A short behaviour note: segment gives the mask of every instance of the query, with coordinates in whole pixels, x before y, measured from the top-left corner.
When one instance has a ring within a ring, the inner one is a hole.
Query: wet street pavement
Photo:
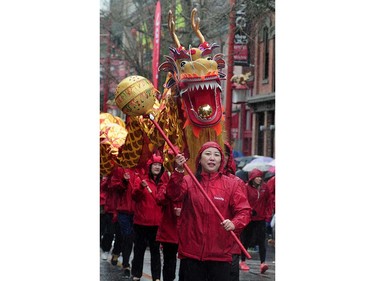
[[[267,254],[266,263],[268,264],[269,268],[264,274],[260,274],[260,265],[259,256],[258,252],[249,251],[252,259],[246,261],[250,269],[248,272],[240,271],[240,281],[275,281],[275,249],[273,246],[267,245]],[[126,281],[130,280],[124,277],[121,263],[123,258],[121,256],[117,266],[113,266],[110,261],[112,255],[109,255],[108,259],[104,260],[100,259],[100,281]],[[151,276],[150,263],[150,254],[148,250],[146,250],[143,271],[143,275],[141,281],[147,281],[152,280]],[[178,281],[178,277],[179,259],[177,263],[176,277],[175,281]]]

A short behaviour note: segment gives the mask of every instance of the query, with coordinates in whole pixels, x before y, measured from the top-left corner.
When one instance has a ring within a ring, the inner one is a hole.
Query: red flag
[[[161,8],[160,1],[157,1],[156,6],[155,13],[154,28],[154,32],[153,53],[152,69],[153,75],[153,84],[156,89],[158,88],[158,67],[159,63],[160,45],[160,37],[161,17]]]

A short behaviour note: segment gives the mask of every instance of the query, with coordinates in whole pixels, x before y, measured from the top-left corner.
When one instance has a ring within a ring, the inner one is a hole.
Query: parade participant
[[[259,246],[260,268],[260,272],[263,273],[268,269],[268,265],[265,263],[266,255],[266,247],[265,243],[266,237],[266,219],[270,218],[272,214],[271,212],[272,208],[272,199],[268,187],[263,181],[263,172],[258,169],[254,169],[249,172],[249,179],[247,191],[249,203],[252,207],[251,221],[242,233],[241,238],[245,248],[257,245]],[[241,256],[241,260],[240,269],[242,264],[245,263],[246,258],[242,252]]]
[[[174,202],[166,196],[166,186],[162,186],[157,193],[156,199],[158,204],[162,206],[163,214],[160,226],[159,226],[156,238],[156,240],[160,242],[162,246],[163,258],[163,270],[162,268],[163,281],[174,281],[176,274],[177,257],[178,241],[178,237],[177,230],[178,222],[181,210],[181,202]]]
[[[105,207],[108,183],[109,178],[107,176],[103,176],[100,180],[100,247],[102,251],[101,257],[103,260],[107,260],[109,254],[110,248],[110,244],[108,247],[108,241],[112,241],[112,239],[109,234],[109,227],[111,223],[112,222],[108,221],[107,216],[104,210]]]
[[[160,247],[160,243],[156,241],[156,234],[162,218],[162,208],[157,203],[155,197],[159,189],[166,185],[168,178],[168,174],[164,170],[162,157],[153,154],[151,158],[147,163],[146,171],[147,175],[141,175],[136,179],[132,193],[132,197],[135,202],[134,211],[134,222],[133,226],[135,234],[134,247],[134,257],[132,263],[132,267],[131,271],[133,276],[133,280],[140,280],[143,270],[144,255],[147,247],[149,245],[151,257],[151,272],[153,281],[160,280],[161,272]]]
[[[124,274],[126,278],[130,278],[130,265],[129,261],[131,253],[133,249],[134,237],[133,224],[134,206],[134,202],[131,196],[136,177],[137,177],[134,169],[129,169],[118,166],[113,171],[110,183],[109,185],[113,188],[117,189],[118,202],[117,207],[118,216],[118,220],[120,227],[122,238],[122,266],[124,270]]]
[[[183,269],[182,276],[185,281],[226,281],[230,279],[233,239],[230,232],[239,233],[244,226],[248,223],[250,218],[249,213],[250,207],[237,181],[223,174],[224,158],[223,152],[218,143],[210,141],[202,145],[195,160],[196,170],[196,179],[202,186],[210,199],[225,219],[221,222],[214,209],[195,182],[190,174],[184,176],[183,164],[187,161],[182,154],[177,154],[175,158],[176,168],[172,175],[167,187],[167,195],[175,201],[182,201],[182,205],[179,228],[178,227],[179,240],[178,253],[180,260],[180,265]]]
[[[236,171],[236,166],[235,162],[233,158],[233,149],[229,143],[230,142],[224,142],[224,174],[238,181],[242,191],[247,199],[246,185],[244,181],[235,175]],[[232,255],[232,262],[230,276],[230,281],[239,281],[239,274],[240,268],[239,264],[240,260],[241,250],[238,245],[234,240],[233,242]],[[251,210],[250,208],[249,214],[251,214]],[[240,237],[240,232],[237,236]]]
[[[233,149],[229,142],[225,142],[224,145],[224,173],[228,176],[237,174],[236,173],[236,164],[234,160],[233,153]]]
[[[117,265],[119,254],[120,256],[121,250],[122,240],[120,228],[117,218],[117,210],[116,212],[117,204],[117,200],[116,189],[110,186],[111,176],[112,178],[112,173],[106,177],[106,181],[101,183],[101,193],[105,194],[105,202],[103,206],[103,214],[102,221],[104,226],[102,239],[100,244],[103,252],[102,255],[102,259],[107,260],[108,256],[113,244],[111,262],[113,265]]]
[[[267,182],[267,186],[270,192],[272,204],[272,217],[270,221],[267,225],[267,227],[270,227],[267,230],[267,232],[269,236],[268,243],[273,246],[275,246],[275,210],[276,212],[275,205],[275,176],[274,174]]]

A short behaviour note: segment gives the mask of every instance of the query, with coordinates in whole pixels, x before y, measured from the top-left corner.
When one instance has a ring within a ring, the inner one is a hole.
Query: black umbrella
[[[267,171],[266,173],[265,171],[264,177],[264,181],[267,181],[274,176],[275,176],[275,172]]]
[[[240,178],[246,183],[248,182],[248,172],[246,172],[242,170],[238,170],[235,175]]]

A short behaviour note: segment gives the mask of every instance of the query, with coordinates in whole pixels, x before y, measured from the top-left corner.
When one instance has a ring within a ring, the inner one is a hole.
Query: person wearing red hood
[[[269,237],[268,242],[271,245],[275,246],[275,202],[275,176],[274,174],[266,183],[269,189],[271,196],[272,200],[272,215],[271,220],[267,226],[268,228],[269,226],[268,233],[271,237]]]
[[[102,251],[101,257],[103,260],[107,260],[112,243],[113,239],[113,234],[110,234],[110,225],[112,224],[111,220],[113,219],[109,217],[109,215],[105,212],[106,204],[106,200],[108,187],[109,177],[107,176],[101,176],[100,183],[100,247]]]
[[[105,227],[101,242],[101,247],[103,251],[102,255],[102,259],[107,260],[111,248],[113,243],[111,262],[113,265],[117,265],[117,258],[121,252],[121,247],[122,241],[119,223],[118,221],[116,208],[117,208],[118,199],[116,193],[117,193],[116,189],[111,186],[110,183],[113,173],[112,171],[107,177],[103,177],[102,181],[100,185],[100,189],[101,195],[104,195],[105,201],[103,207],[103,216],[101,217],[101,221]]]
[[[178,233],[178,256],[180,260],[180,268],[183,268],[181,274],[184,281],[230,281],[230,275],[232,259],[233,238],[229,231],[234,231],[237,235],[247,225],[250,219],[250,206],[237,181],[223,173],[224,163],[224,153],[218,143],[211,141],[203,144],[195,161],[196,165],[196,178],[210,199],[225,219],[221,221],[214,209],[195,182],[190,174],[185,176],[183,166],[187,159],[181,154],[177,154],[175,158],[176,167],[167,186],[167,194],[173,201],[182,201],[182,205]]]
[[[235,175],[236,171],[236,165],[233,156],[233,149],[229,143],[230,142],[224,142],[224,174],[238,181],[244,194],[247,199],[247,190],[246,183],[242,179]],[[233,240],[232,257],[232,262],[230,276],[230,281],[239,281],[239,274],[240,268],[239,264],[240,260],[241,250],[237,243]],[[241,234],[238,234],[239,239]],[[251,215],[251,208],[250,213]]]
[[[117,206],[118,220],[122,237],[122,246],[121,250],[122,254],[122,265],[124,272],[125,277],[130,278],[130,265],[129,261],[131,253],[133,249],[134,234],[133,227],[134,205],[135,204],[131,197],[134,184],[137,177],[137,173],[135,169],[130,169],[119,166],[114,168],[111,179],[109,185],[117,190]],[[112,258],[112,260],[117,262],[118,256]]]
[[[246,249],[250,246],[259,245],[260,268],[260,272],[263,273],[268,269],[268,265],[265,263],[266,255],[266,220],[272,216],[272,200],[271,195],[267,186],[263,181],[263,172],[258,169],[253,169],[249,174],[248,189],[247,187],[248,200],[253,209],[251,215],[251,222],[246,227],[241,236],[243,244]],[[240,268],[243,270],[249,270],[249,269],[245,262],[246,258],[244,254],[241,254],[241,259]]]
[[[160,281],[161,271],[160,248],[160,243],[156,240],[156,236],[162,217],[162,207],[157,204],[156,195],[160,189],[164,188],[168,181],[169,177],[163,166],[163,157],[153,154],[151,158],[147,163],[146,171],[147,175],[141,175],[135,180],[134,187],[132,191],[132,197],[135,202],[133,227],[135,235],[134,246],[134,254],[131,271],[133,276],[133,280],[140,280],[143,270],[144,255],[148,244],[151,256],[151,272],[153,281]]]
[[[171,281],[175,280],[176,274],[177,261],[178,239],[178,234],[177,230],[181,208],[181,202],[173,202],[166,194],[166,186],[162,186],[164,187],[159,188],[158,192],[156,196],[157,203],[162,206],[163,213],[160,225],[157,233],[156,240],[160,242],[162,246],[163,260],[163,267],[162,269],[163,281]]]

